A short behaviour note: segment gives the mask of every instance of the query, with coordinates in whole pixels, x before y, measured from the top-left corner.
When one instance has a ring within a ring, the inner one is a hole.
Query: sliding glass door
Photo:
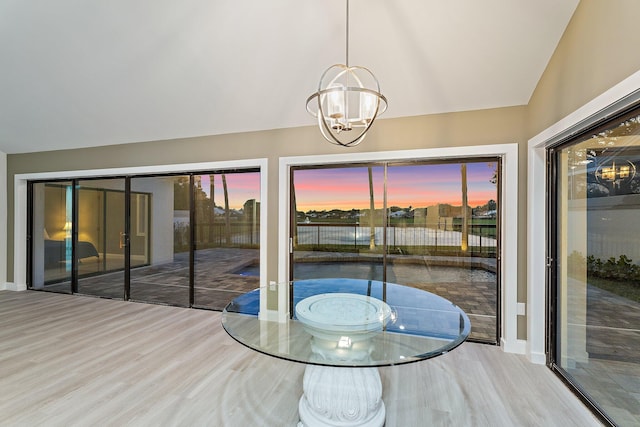
[[[259,287],[260,205],[260,171],[255,169],[149,176],[92,178],[30,183],[29,264],[29,288],[187,307],[197,307],[221,310],[236,296]]]
[[[466,312],[472,323],[471,339],[478,341],[497,343],[499,338],[499,280],[497,259],[498,247],[499,202],[498,181],[500,161],[493,159],[469,159],[446,162],[415,164],[389,164],[387,175],[387,260],[389,280],[413,286],[439,295],[459,306]]]
[[[30,283],[32,289],[37,289],[68,293],[72,293],[72,241],[71,229],[73,214],[72,208],[73,202],[73,181],[68,181],[34,183],[31,189],[31,210],[30,235],[31,245],[30,270],[31,276]]]
[[[135,177],[131,179],[131,197],[130,236],[131,258],[130,299],[138,301],[190,307],[190,248],[191,244],[190,215],[190,175],[169,176]]]
[[[550,330],[551,366],[563,376],[605,416],[613,423],[620,426],[640,425],[640,358],[640,227],[637,222],[640,214],[640,111],[637,110],[549,151],[552,175],[551,183],[550,254],[551,325]]]
[[[384,179],[385,167],[380,165],[351,165],[343,167],[296,168],[292,170],[292,199],[293,203],[292,216],[295,225],[292,229],[293,252],[291,265],[292,269],[292,279],[297,280],[319,278],[339,277],[372,280],[385,280],[383,265],[383,228],[385,221],[384,198]]]
[[[293,252],[291,256],[291,279],[338,277],[387,281],[415,287],[441,295],[463,308],[472,321],[471,338],[477,341],[497,343],[499,335],[499,289],[498,242],[500,158],[430,162],[390,162],[322,167],[296,167],[291,170],[292,194],[291,237]]]
[[[33,183],[31,193],[32,216],[30,233],[32,245],[30,288],[122,299],[125,294],[125,244],[125,179],[120,178]]]
[[[124,298],[125,284],[124,276],[125,260],[124,246],[125,224],[125,180],[121,178],[85,180],[77,180],[77,219],[74,223],[76,236],[75,242],[75,254],[78,279],[76,292],[80,294],[120,299]]]
[[[244,171],[236,170],[194,175],[193,203],[194,283],[194,306],[211,309],[221,310],[234,298],[259,287],[260,197],[260,173],[254,170]]]

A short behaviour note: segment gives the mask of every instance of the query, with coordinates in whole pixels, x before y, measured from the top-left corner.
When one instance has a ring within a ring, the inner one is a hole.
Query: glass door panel
[[[189,189],[189,176],[162,176],[158,177],[131,177],[131,255],[130,296],[132,300],[182,306],[189,306],[190,261],[189,254],[191,242],[189,207],[190,200]]]
[[[497,252],[497,203],[499,199],[497,190],[498,162],[496,158],[485,161],[467,161],[463,163],[389,164],[387,172],[387,199],[388,209],[387,222],[387,280],[423,289],[446,298],[462,308],[469,316],[472,326],[471,338],[477,341],[498,342],[498,285],[496,256]]]
[[[54,291],[183,306],[195,305],[215,309],[223,309],[230,300],[259,286],[260,208],[260,173],[258,169],[246,169],[195,175],[142,176],[129,178],[97,178],[29,184],[31,219],[29,226],[29,286],[33,289],[48,289]]]
[[[384,166],[376,165],[364,166],[354,165],[347,167],[313,168],[293,168],[292,173],[292,212],[293,226],[291,232],[294,250],[291,264],[293,271],[292,277],[297,280],[316,278],[341,277],[374,280],[383,280],[383,253],[384,217]]]
[[[203,175],[194,175],[194,204],[194,306],[221,310],[234,298],[259,287],[260,175],[259,171],[219,172]]]
[[[387,281],[421,288],[445,297],[466,310],[472,322],[472,340],[496,343],[498,339],[498,287],[497,242],[499,158],[486,159],[471,159],[465,162],[393,163],[333,167],[293,168],[291,173],[292,189],[292,279],[343,277]]]
[[[73,197],[71,181],[63,181],[59,182],[34,183],[32,187],[32,208],[31,239],[32,245],[31,268],[31,288],[66,293],[72,293],[71,280],[72,275],[71,240],[72,204]]]
[[[124,298],[124,279],[125,257],[124,243],[125,223],[125,180],[121,178],[85,180],[78,181],[77,198],[77,234],[76,251],[78,274],[78,284],[77,293],[119,299]]]
[[[557,177],[554,188],[552,220],[552,258],[556,260],[551,286],[554,306],[552,361],[574,385],[619,426],[640,426],[640,401],[637,391],[640,384],[640,243],[638,220],[640,212],[640,115],[636,112],[566,144],[554,151],[551,158]]]

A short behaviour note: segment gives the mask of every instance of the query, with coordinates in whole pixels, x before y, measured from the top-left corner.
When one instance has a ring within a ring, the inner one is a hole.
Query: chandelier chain
[[[349,62],[350,44],[350,0],[345,0],[346,5],[345,48],[345,64],[336,64],[325,70],[320,79],[317,91],[307,98],[307,111],[318,120],[318,124],[323,137],[331,143],[347,147],[357,145],[364,139],[367,132],[377,117],[387,109],[387,100],[380,92],[380,86],[377,79],[369,69],[359,66],[351,66]]]
[[[349,0],[346,0],[346,59],[345,64],[348,68],[349,66]]]

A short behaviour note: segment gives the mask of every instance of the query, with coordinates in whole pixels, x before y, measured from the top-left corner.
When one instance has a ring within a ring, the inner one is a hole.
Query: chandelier
[[[617,165],[615,159],[610,163],[599,165],[595,173],[596,179],[600,182],[611,182],[615,184],[625,183],[633,179],[636,173],[636,168],[635,164],[628,160],[620,162]]]
[[[319,83],[318,91],[309,96],[306,103],[307,111],[317,119],[320,130],[325,139],[334,144],[344,146],[354,146],[362,142],[375,119],[387,109],[387,99],[381,94],[378,81],[372,72],[365,67],[349,65],[349,0],[346,0],[346,63],[333,65],[323,72]]]

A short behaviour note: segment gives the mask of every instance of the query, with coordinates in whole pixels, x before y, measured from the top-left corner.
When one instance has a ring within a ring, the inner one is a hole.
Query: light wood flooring
[[[221,326],[221,313],[216,312],[31,291],[20,292],[0,291],[0,426],[7,426],[295,426],[304,365],[277,359],[249,350],[229,337]],[[448,354],[418,363],[380,369],[384,390],[383,398],[387,408],[387,427],[456,426],[596,426],[601,425],[547,367],[531,364],[521,356],[505,353],[496,346],[466,343]]]

